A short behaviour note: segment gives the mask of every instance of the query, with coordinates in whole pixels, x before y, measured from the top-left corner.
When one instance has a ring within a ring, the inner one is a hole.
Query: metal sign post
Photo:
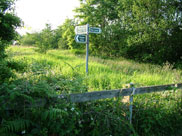
[[[101,29],[97,27],[89,27],[89,24],[81,26],[76,26],[75,29],[76,36],[75,37],[75,41],[79,43],[86,43],[86,73],[88,76],[88,63],[89,59],[88,61],[89,55],[89,33],[93,33],[97,34],[101,33]]]
[[[86,38],[87,36],[86,41],[86,73],[88,76],[88,64],[89,50],[89,24],[87,24],[87,33]]]

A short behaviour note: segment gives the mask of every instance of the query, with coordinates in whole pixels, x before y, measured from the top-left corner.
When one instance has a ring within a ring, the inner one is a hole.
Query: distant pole
[[[89,24],[86,25],[87,29],[86,27],[87,30],[86,39],[86,73],[88,76],[88,64],[89,50]]]

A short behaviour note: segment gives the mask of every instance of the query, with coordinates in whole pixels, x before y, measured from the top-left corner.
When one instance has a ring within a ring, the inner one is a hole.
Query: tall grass
[[[46,54],[40,54],[34,51],[36,48],[16,47],[10,47],[8,50],[9,54],[9,58],[19,62],[25,63],[29,66],[33,64],[38,66],[39,65],[44,65],[50,70],[56,73],[62,74],[70,78],[76,74],[82,77],[83,81],[88,87],[89,91],[97,90],[114,89],[122,88],[124,84],[130,83],[131,82],[138,86],[157,85],[173,83],[177,83],[182,81],[181,74],[182,76],[182,71],[180,70],[172,69],[172,66],[168,63],[163,66],[159,66],[148,64],[144,64],[126,60],[122,58],[115,60],[109,60],[103,59],[96,57],[91,56],[89,59],[89,73],[86,77],[85,70],[85,55],[80,55],[74,56],[70,51],[58,50],[51,50]]]
[[[17,78],[30,80],[31,84],[35,85],[34,89],[38,92],[47,92],[44,90],[50,90],[54,92],[56,90],[61,90],[62,92],[57,91],[57,93],[72,93],[90,91],[98,90],[119,89],[125,87],[125,84],[133,82],[136,87],[142,86],[178,83],[182,81],[181,74],[182,76],[182,70],[173,69],[172,65],[167,63],[162,66],[156,65],[138,63],[133,61],[120,58],[112,60],[113,59],[102,59],[94,56],[90,56],[89,61],[89,74],[86,76],[85,69],[85,55],[75,55],[69,51],[65,50],[50,50],[45,54],[41,54],[37,53],[35,48],[25,47],[11,47],[7,49],[9,59],[13,62],[18,62],[18,66],[22,70],[13,70]],[[180,91],[174,90],[166,93],[155,93],[135,96],[134,101],[133,126],[136,132],[140,135],[181,135],[182,123],[182,99]],[[111,99],[109,100],[84,103],[80,105],[78,110],[82,113],[81,121],[85,123],[82,127],[82,132],[84,136],[88,131],[93,131],[94,136],[97,131],[100,134],[107,132],[107,134],[111,134],[116,130],[111,127],[113,126],[118,127],[120,131],[122,124],[124,128],[123,132],[128,133],[128,125],[121,123],[120,117],[127,114],[126,110],[119,108],[122,104],[120,100]],[[99,127],[104,121],[107,126],[110,125],[108,132],[103,130]],[[113,103],[118,103],[120,106],[114,106]],[[114,132],[116,134],[121,134],[121,132]],[[86,126],[89,122],[90,126]],[[40,83],[37,86],[36,83]]]

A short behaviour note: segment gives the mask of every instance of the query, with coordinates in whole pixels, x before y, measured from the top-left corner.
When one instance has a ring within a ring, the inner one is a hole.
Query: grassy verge
[[[46,54],[41,54],[34,52],[34,48],[16,47],[12,47],[8,49],[10,53],[10,58],[16,61],[20,61],[23,63],[27,63],[27,65],[35,65],[39,68],[39,65],[46,65],[51,70],[55,72],[60,72],[64,75],[68,77],[72,77],[76,74],[78,74],[85,79],[83,81],[87,86],[89,91],[98,90],[111,89],[122,88],[126,84],[132,82],[136,84],[136,86],[157,85],[172,83],[177,83],[182,81],[181,74],[182,76],[182,71],[174,69],[173,70],[170,64],[166,63],[163,67],[149,64],[142,64],[130,61],[124,59],[112,60],[108,60],[102,59],[95,57],[90,57],[89,62],[89,75],[85,76],[85,56],[76,56],[68,51],[56,50],[51,50]]]
[[[143,86],[168,84],[181,82],[182,71],[180,70],[172,69],[171,65],[167,63],[162,67],[148,64],[142,64],[120,58],[121,59],[113,60],[103,59],[93,56],[89,58],[89,75],[85,76],[85,56],[81,55],[73,55],[70,51],[56,50],[49,50],[46,55],[35,52],[35,48],[21,47],[10,47],[8,49],[9,59],[13,62],[18,62],[10,65],[14,70],[16,77],[9,80],[15,84],[10,86],[9,90],[13,89],[27,95],[26,96],[26,100],[29,95],[32,99],[39,97],[46,97],[50,101],[51,97],[57,94],[64,93],[71,93],[122,88],[128,83],[133,82],[136,87]],[[181,91],[177,90],[174,90],[167,93],[157,93],[135,96],[134,99],[134,111],[133,126],[129,125],[126,119],[128,109],[121,109],[123,105],[120,100],[113,99],[86,103],[77,105],[58,104],[51,103],[42,109],[34,109],[34,115],[30,111],[27,113],[29,117],[34,116],[39,118],[46,116],[37,123],[43,128],[36,127],[36,119],[26,127],[19,127],[27,130],[27,132],[38,135],[86,135],[127,135],[131,134],[136,135],[179,135],[182,133],[179,131],[182,127],[182,106]],[[60,115],[64,116],[66,122],[71,122],[66,124],[68,128],[64,133],[59,132],[63,130],[64,122],[60,124],[51,121],[50,119],[62,121]],[[45,122],[51,123],[60,126],[56,129],[52,128],[49,125],[41,124]],[[30,131],[29,128],[36,128],[35,132]],[[17,96],[12,98],[12,102],[17,100]],[[2,125],[7,130],[15,131],[15,129],[9,129]],[[45,115],[39,112],[43,112],[48,113]],[[27,116],[23,117],[24,121],[27,117]],[[22,115],[18,117],[22,119]],[[4,87],[8,88],[6,84]],[[107,130],[102,128],[109,128]],[[24,112],[27,111],[25,108]]]

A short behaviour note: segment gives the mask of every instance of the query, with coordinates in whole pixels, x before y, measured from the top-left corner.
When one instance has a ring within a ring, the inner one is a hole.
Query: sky
[[[24,27],[20,29],[17,29],[17,30],[20,34],[24,34],[27,32],[36,32],[40,31],[44,28],[46,23],[47,23],[51,24],[53,29],[62,24],[66,18],[73,18],[74,14],[74,13],[72,10],[79,6],[79,0],[18,0],[15,4],[15,13],[22,19],[24,23]]]

